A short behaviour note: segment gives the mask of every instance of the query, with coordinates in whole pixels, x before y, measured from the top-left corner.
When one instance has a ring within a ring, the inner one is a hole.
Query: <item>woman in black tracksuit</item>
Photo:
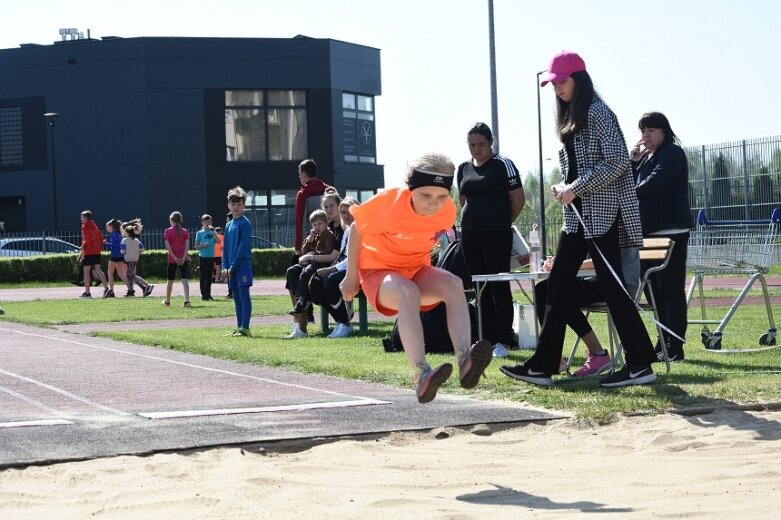
[[[493,137],[490,128],[484,123],[477,123],[468,131],[468,143],[472,160],[459,165],[457,179],[462,208],[461,217],[461,231],[464,257],[470,275],[491,274],[509,271],[512,242],[511,224],[518,217],[525,203],[525,197],[519,173],[512,161],[492,152]],[[494,282],[487,284],[481,299],[484,337],[494,345],[494,356],[506,358],[508,349],[515,345],[512,327],[512,297],[509,282]]]

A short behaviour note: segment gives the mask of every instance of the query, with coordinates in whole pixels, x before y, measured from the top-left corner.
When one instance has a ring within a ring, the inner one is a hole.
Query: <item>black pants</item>
[[[288,268],[286,274],[286,288],[292,291],[294,295],[300,299],[309,300],[309,292],[308,287],[311,277],[315,275],[317,270],[325,265],[320,263],[312,262],[304,266],[296,264]]]
[[[202,298],[211,298],[211,289],[213,280],[214,268],[214,257],[199,257],[199,270],[200,292]]]
[[[617,227],[615,222],[608,232],[601,236],[586,240],[581,227],[577,233],[569,234],[562,232],[555,261],[548,282],[548,293],[542,325],[535,353],[525,364],[531,369],[549,374],[558,373],[567,323],[573,304],[572,286],[581,265],[587,254],[591,253],[600,288],[603,293],[625,352],[626,364],[632,366],[648,366],[657,359],[644,324],[631,300],[624,292],[621,285],[613,276],[596,248],[595,243],[619,277],[622,275]]]
[[[470,275],[493,274],[510,271],[510,256],[512,244],[512,231],[509,225],[504,230],[462,230],[462,241],[464,257]],[[483,333],[485,338],[493,344],[501,343],[508,346],[514,346],[515,342],[512,328],[513,310],[512,296],[509,282],[492,282],[486,284],[481,299],[481,315],[483,319]]]
[[[604,302],[605,299],[600,289],[598,280],[594,277],[587,278],[578,278],[573,282],[571,292],[572,296],[570,308],[568,310],[567,325],[581,338],[592,331],[592,327],[580,308],[591,305],[597,302]],[[542,323],[544,317],[548,293],[548,280],[543,280],[535,285],[534,289],[535,295],[536,313],[538,320]]]
[[[348,324],[351,318],[346,303],[342,298],[341,291],[339,287],[340,282],[346,277],[346,271],[338,271],[329,274],[322,280],[323,288],[323,300],[322,305],[326,308],[328,312],[337,323]]]
[[[660,322],[666,326],[679,336],[685,339],[688,321],[688,309],[686,301],[686,266],[689,231],[680,234],[662,235],[651,235],[650,238],[669,238],[675,242],[669,263],[665,269],[650,276],[650,283],[654,292]],[[664,340],[673,350],[679,350],[683,348],[683,342],[664,331]],[[661,264],[657,261],[646,261],[641,263],[642,272],[651,267]]]

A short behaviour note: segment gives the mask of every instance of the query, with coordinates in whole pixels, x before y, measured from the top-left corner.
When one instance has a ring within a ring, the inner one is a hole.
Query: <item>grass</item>
[[[100,336],[161,348],[196,353],[243,363],[284,368],[301,372],[322,374],[410,388],[410,370],[402,353],[384,353],[380,339],[390,333],[392,321],[371,322],[368,334],[335,341],[326,339],[317,325],[310,327],[310,338],[298,340],[281,340],[289,330],[288,321],[282,317],[282,324],[253,327],[253,338],[224,338],[230,327],[211,327],[197,322],[204,318],[233,316],[233,306],[229,301],[196,302],[191,310],[178,307],[162,308],[159,298],[131,299],[118,298],[113,300],[65,300],[10,302],[2,304],[7,312],[0,319],[48,327],[64,324],[191,318],[194,326],[172,329],[145,329],[93,333]],[[461,389],[454,376],[443,388],[444,393],[467,394],[484,399],[506,400],[568,413],[599,422],[608,422],[618,414],[646,411],[654,412],[693,407],[719,407],[735,403],[781,402],[781,348],[751,353],[728,354],[706,351],[699,340],[699,325],[690,325],[686,350],[687,362],[673,365],[671,374],[665,375],[663,364],[654,365],[660,381],[652,385],[609,390],[598,388],[598,378],[563,381],[551,388],[544,389],[516,382],[500,374],[499,365],[519,363],[531,356],[529,351],[514,351],[509,359],[492,363],[477,389],[467,392]],[[764,305],[741,305],[725,330],[723,349],[758,348],[758,337],[769,328]],[[287,296],[253,297],[254,315],[285,315],[290,305]],[[607,338],[605,316],[591,316],[592,325],[600,338]],[[727,308],[708,307],[708,316],[719,320],[726,314]],[[452,362],[453,356],[431,355],[430,363]],[[568,331],[564,355],[568,353],[575,338]],[[736,291],[718,290],[719,295],[736,296]],[[575,359],[575,365],[583,362],[582,347]],[[692,306],[691,316],[698,315],[699,310]]]

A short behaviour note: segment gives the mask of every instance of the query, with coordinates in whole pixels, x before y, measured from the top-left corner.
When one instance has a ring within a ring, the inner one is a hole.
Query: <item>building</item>
[[[374,97],[381,94],[380,50],[339,41],[298,36],[290,39],[232,38],[103,37],[66,40],[49,45],[22,44],[19,48],[0,50],[0,218],[7,231],[69,230],[78,228],[80,211],[91,208],[98,221],[140,216],[149,227],[165,227],[171,210],[183,211],[186,226],[196,227],[201,213],[212,213],[217,224],[227,212],[225,198],[228,188],[239,184],[249,191],[248,213],[258,233],[273,241],[292,246],[293,202],[298,185],[297,164],[308,157],[318,162],[318,176],[343,192],[365,197],[383,186],[383,167],[376,162]]]

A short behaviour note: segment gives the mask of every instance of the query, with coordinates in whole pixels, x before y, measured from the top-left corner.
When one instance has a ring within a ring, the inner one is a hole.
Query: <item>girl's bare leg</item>
[[[430,368],[425,358],[424,335],[419,313],[422,300],[421,291],[415,283],[395,273],[390,273],[382,280],[377,297],[377,302],[384,307],[398,311],[398,325],[400,337],[410,366],[425,369]]]

